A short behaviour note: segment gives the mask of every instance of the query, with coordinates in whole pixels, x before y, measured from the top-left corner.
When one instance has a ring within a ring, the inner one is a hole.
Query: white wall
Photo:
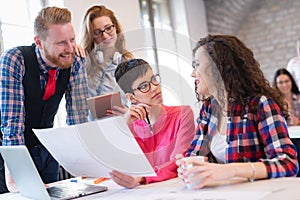
[[[188,24],[190,38],[194,41],[197,41],[201,38],[199,37],[204,37],[207,35],[208,31],[207,25],[206,12],[205,5],[203,0],[185,0],[186,10],[187,15],[186,16]]]

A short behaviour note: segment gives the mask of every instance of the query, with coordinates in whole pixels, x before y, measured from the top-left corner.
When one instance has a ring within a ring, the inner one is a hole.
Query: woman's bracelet
[[[252,176],[249,178],[248,179],[249,182],[254,182],[254,181],[256,174],[256,170],[253,163],[251,162],[249,162],[250,165],[252,169]]]

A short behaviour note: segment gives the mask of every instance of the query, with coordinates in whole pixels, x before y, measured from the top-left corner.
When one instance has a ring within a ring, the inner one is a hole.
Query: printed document
[[[37,137],[59,163],[63,167],[74,176],[103,177],[109,177],[109,172],[114,169],[126,174],[136,176],[156,176],[155,172],[130,131],[123,117],[118,116],[116,117],[111,117],[91,122],[65,127],[45,129],[33,129],[33,130]]]

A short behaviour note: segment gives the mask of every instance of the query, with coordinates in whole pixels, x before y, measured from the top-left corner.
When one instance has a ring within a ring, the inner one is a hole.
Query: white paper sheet
[[[114,169],[127,174],[137,176],[157,176],[129,129],[127,125],[122,117],[111,117],[105,119],[72,126],[58,128],[44,129],[32,129],[42,143],[59,163],[69,172],[75,176],[104,177],[109,177],[108,173]]]

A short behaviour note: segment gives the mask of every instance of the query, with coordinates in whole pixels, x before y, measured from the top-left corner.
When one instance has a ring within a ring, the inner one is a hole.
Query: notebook
[[[87,101],[93,118],[96,119],[102,118],[108,116],[106,114],[109,109],[111,110],[113,106],[122,106],[122,104],[120,92],[115,92],[113,93],[109,93],[107,94],[94,97],[87,98]]]
[[[108,188],[104,186],[89,185],[89,184],[67,181],[60,182],[56,185],[48,188],[45,187],[43,182],[25,145],[19,145],[17,146],[0,146],[0,151],[3,158],[12,176],[21,195],[33,199],[38,200],[61,199],[66,200],[106,191]]]

